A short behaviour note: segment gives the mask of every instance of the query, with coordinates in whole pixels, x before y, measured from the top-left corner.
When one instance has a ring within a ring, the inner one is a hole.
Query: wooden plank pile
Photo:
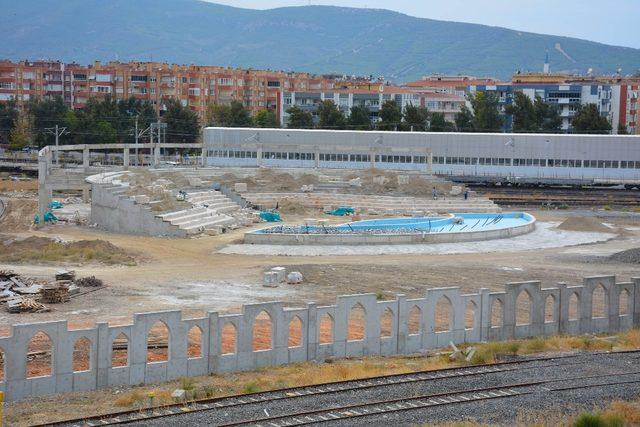
[[[12,313],[27,312],[42,312],[49,311],[47,307],[33,299],[39,295],[43,286],[49,282],[40,280],[36,280],[19,275],[12,271],[8,270],[0,270],[0,303],[5,303],[8,311]]]

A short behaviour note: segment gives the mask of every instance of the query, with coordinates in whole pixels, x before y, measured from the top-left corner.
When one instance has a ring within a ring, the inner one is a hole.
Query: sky
[[[320,5],[328,5],[390,9],[413,16],[452,21],[468,22],[509,28],[524,31],[573,37],[609,44],[640,48],[640,0],[619,0],[609,3],[598,0],[418,0],[227,0],[205,0],[210,2],[245,8],[262,9],[287,6]]]

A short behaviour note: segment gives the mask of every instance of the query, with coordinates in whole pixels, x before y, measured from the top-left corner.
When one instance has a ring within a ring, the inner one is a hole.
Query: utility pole
[[[151,141],[149,142],[153,143],[153,138],[151,126],[143,130],[139,130],[139,115],[135,115],[135,127],[134,132],[135,144],[135,166],[139,166],[139,139],[144,136],[148,134],[150,135]]]
[[[59,137],[66,134],[70,134],[67,132],[66,127],[61,127],[57,124],[56,123],[55,128],[46,128],[44,129],[46,133],[55,135],[55,144],[56,148],[55,157],[55,162],[56,166],[59,166],[59,152],[57,148],[59,145]]]

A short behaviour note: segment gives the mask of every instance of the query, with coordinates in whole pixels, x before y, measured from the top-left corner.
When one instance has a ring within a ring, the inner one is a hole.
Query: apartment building
[[[166,110],[166,99],[176,99],[197,113],[201,119],[205,118],[207,107],[211,103],[224,104],[236,100],[240,101],[252,112],[264,109],[272,109],[281,115],[281,91],[286,90],[326,90],[333,87],[333,82],[329,79],[306,73],[295,73],[237,69],[212,66],[182,65],[150,62],[106,63],[97,62],[88,66],[51,61],[21,62],[0,61],[0,102],[15,99],[20,106],[33,97],[49,97],[59,95],[73,109],[83,108],[89,97],[111,96],[116,99],[125,99],[131,97],[147,100],[154,105],[158,114]]]
[[[369,110],[370,118],[373,125],[379,120],[379,113],[382,106],[386,101],[392,100],[404,110],[409,105],[425,107],[431,112],[436,112],[444,114],[446,119],[453,122],[455,115],[465,104],[465,97],[444,93],[426,92],[409,88],[382,84],[380,84],[370,90],[359,88],[335,89],[328,91],[282,91],[282,98],[283,109],[279,120],[285,128],[289,119],[288,109],[295,106],[311,113],[315,120],[317,120],[317,110],[320,103],[326,100],[332,100],[345,116],[349,116],[352,106],[364,106]]]

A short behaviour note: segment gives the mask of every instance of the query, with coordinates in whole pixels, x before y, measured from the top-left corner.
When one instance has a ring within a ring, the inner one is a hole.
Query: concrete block
[[[287,283],[292,284],[299,284],[303,282],[303,277],[302,273],[298,272],[292,272],[287,275]]]
[[[270,271],[264,273],[264,281],[263,286],[266,287],[278,287],[280,282],[277,272]]]
[[[239,193],[243,193],[248,191],[247,184],[245,183],[235,183],[234,186],[234,191]]]
[[[405,185],[409,184],[409,179],[411,178],[407,175],[398,175],[397,177],[397,181],[398,185]]]
[[[286,280],[286,269],[283,267],[275,267],[271,269],[271,272],[273,272],[277,274],[277,278],[280,283],[285,282]]]
[[[184,400],[186,397],[186,391],[183,389],[177,389],[173,391],[171,395],[172,398],[178,400]]]
[[[136,204],[149,204],[150,202],[150,197],[146,195],[135,195],[137,196],[133,196],[133,199]]]

